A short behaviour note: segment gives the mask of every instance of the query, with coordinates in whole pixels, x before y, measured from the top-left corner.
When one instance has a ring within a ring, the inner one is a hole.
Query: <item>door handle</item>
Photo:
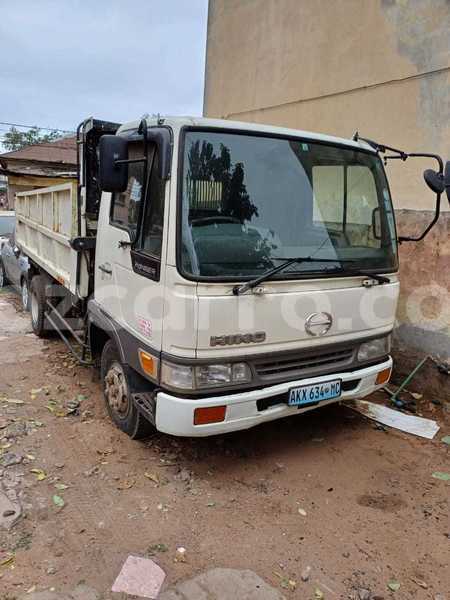
[[[112,269],[111,269],[109,264],[107,263],[100,265],[97,268],[106,274],[111,275],[112,275]]]

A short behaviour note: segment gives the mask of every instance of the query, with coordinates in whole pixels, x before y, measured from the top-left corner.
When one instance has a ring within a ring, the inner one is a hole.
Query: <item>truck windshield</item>
[[[180,258],[182,272],[189,277],[227,280],[253,278],[290,257],[312,255],[318,258],[335,259],[335,275],[346,274],[339,267],[352,260],[353,267],[376,272],[394,272],[397,268],[396,232],[389,190],[380,158],[375,154],[357,149],[295,139],[278,138],[207,130],[189,130],[185,136],[183,164]],[[315,261],[299,264],[295,263],[276,275],[277,278],[317,277],[318,273],[332,273],[333,263]]]

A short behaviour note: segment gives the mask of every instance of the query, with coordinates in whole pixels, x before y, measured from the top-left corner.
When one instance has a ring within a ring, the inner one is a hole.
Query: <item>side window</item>
[[[164,208],[164,185],[158,174],[158,153],[156,152],[150,175],[149,187],[142,224],[140,240],[137,249],[149,254],[157,258],[161,257],[162,240],[163,236]]]
[[[144,163],[139,162],[137,163],[130,163],[128,167],[128,184],[126,190],[121,193],[114,193],[111,205],[110,221],[112,225],[134,232],[136,231],[141,199],[143,190]],[[139,142],[129,144],[129,159],[140,158],[143,154],[143,144]]]
[[[347,218],[349,223],[368,225],[372,223],[372,213],[374,208],[378,207],[378,201],[377,192],[373,175],[368,167],[355,165],[348,167],[348,193],[347,200],[348,204],[347,211]]]
[[[374,209],[379,206],[377,192],[374,177],[370,169],[366,166],[354,165],[348,166],[347,199],[347,220],[346,231],[350,241],[354,245],[373,247],[380,247],[380,242],[375,239],[372,224],[372,217]]]

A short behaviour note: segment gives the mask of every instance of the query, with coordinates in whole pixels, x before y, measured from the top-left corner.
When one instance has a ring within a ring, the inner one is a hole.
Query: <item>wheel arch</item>
[[[110,340],[114,342],[122,362],[126,363],[123,347],[119,335],[113,322],[102,312],[98,308],[94,308],[92,302],[89,302],[88,309],[89,314],[88,321],[88,336],[92,357],[96,358],[100,357],[106,343]]]
[[[91,321],[89,324],[89,341],[91,353],[93,358],[97,358],[101,356],[104,347],[108,341],[112,339],[110,333],[106,331]]]

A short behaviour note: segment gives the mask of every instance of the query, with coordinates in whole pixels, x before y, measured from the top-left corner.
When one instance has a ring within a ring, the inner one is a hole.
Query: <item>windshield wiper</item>
[[[336,269],[327,270],[328,273],[338,272],[342,274],[348,275],[365,276],[372,279],[376,281],[380,284],[386,284],[392,281],[387,277],[382,275],[376,274],[371,273],[367,271],[358,269],[345,269],[341,267],[337,267]],[[349,262],[354,264],[355,261],[339,261],[342,262]]]
[[[287,259],[279,265],[268,270],[258,277],[241,285],[237,285],[233,287],[233,295],[240,295],[249,290],[254,288],[264,281],[268,279],[273,275],[281,271],[292,264],[296,263],[300,264],[306,262],[343,262],[338,259],[324,259],[311,256],[305,257],[295,257]]]
[[[342,264],[355,264],[355,260],[346,260],[322,258],[311,256],[305,257],[295,257],[287,259],[279,265],[268,270],[258,277],[243,284],[234,286],[232,291],[234,295],[240,295],[254,288],[263,282],[267,280],[273,275],[283,270],[290,265],[295,263],[299,264],[307,262],[320,262],[334,263],[338,262]],[[342,267],[337,267],[336,269],[326,270],[327,274],[333,271],[351,275],[361,275],[369,277],[375,280],[380,284],[390,283],[390,279],[386,277],[357,269],[345,269]]]

